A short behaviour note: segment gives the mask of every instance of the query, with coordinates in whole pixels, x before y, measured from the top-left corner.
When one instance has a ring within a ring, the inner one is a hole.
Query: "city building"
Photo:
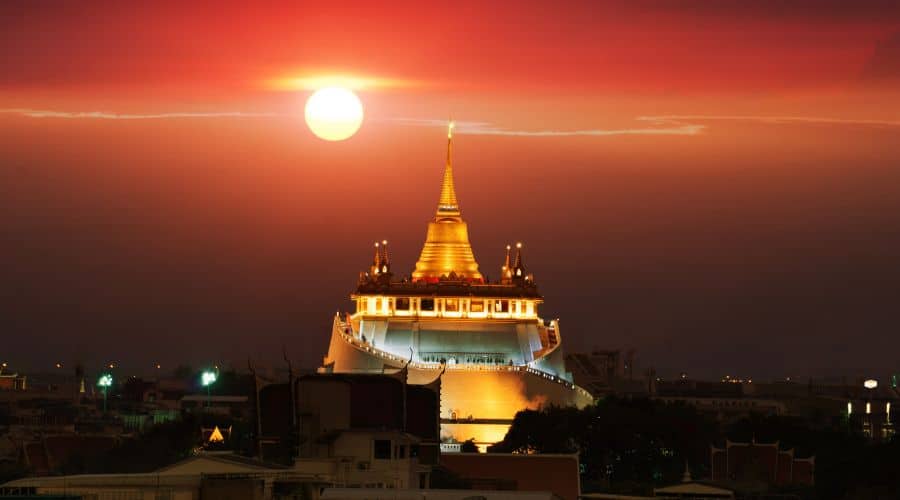
[[[249,413],[249,397],[241,395],[219,395],[209,396],[205,394],[190,394],[182,397],[179,402],[179,410],[190,412],[200,412],[221,415],[245,415]]]
[[[118,443],[117,439],[109,436],[95,435],[90,436],[71,434],[67,435],[42,436],[33,441],[24,443],[22,447],[22,453],[23,463],[33,476],[44,476],[49,475],[74,458],[82,458],[108,452]]]
[[[780,449],[779,442],[769,443],[759,443],[754,440],[750,442],[738,442],[726,441],[724,448],[711,447],[711,473],[713,481],[744,483],[759,482],[770,486],[779,485],[814,485],[815,457],[796,458],[794,449]]]
[[[849,425],[874,441],[889,440],[895,433],[892,414],[900,405],[900,392],[889,384],[881,384],[875,379],[861,377],[857,380],[828,383],[807,379],[804,383],[788,380],[762,382],[726,376],[719,381],[700,381],[684,378],[656,382],[650,397],[669,403],[680,403],[694,406],[699,411],[713,415],[721,421],[733,421],[755,414],[803,417],[813,419],[820,425],[842,426]]]
[[[578,352],[566,354],[565,358],[566,366],[572,373],[574,383],[590,392],[595,397],[601,397],[607,395],[632,396],[647,396],[653,389],[654,376],[649,376],[653,370],[641,374],[636,365],[636,352],[632,348],[626,351],[593,349],[589,352]]]
[[[474,490],[491,490],[533,492],[551,492],[554,497],[564,500],[578,500],[580,492],[579,458],[577,454],[529,454],[483,453],[453,453],[441,455],[440,465],[468,483]]]
[[[270,384],[260,390],[259,453],[266,461],[288,464],[294,472],[313,473],[325,483],[340,487],[387,487],[401,489],[428,487],[431,468],[438,460],[440,378],[427,385],[418,386],[406,383],[406,370],[393,374],[326,374],[302,376],[286,384]]]
[[[0,391],[24,391],[27,387],[27,378],[25,375],[21,375],[17,373],[3,373],[0,369]]]
[[[544,300],[524,262],[521,243],[507,249],[506,260],[499,267],[500,281],[488,282],[480,271],[472,249],[455,190],[452,172],[452,124],[448,136],[447,156],[436,214],[428,225],[424,247],[410,277],[395,276],[386,241],[375,244],[374,256],[368,271],[360,273],[357,289],[351,295],[356,312],[334,317],[329,347],[320,373],[386,373],[407,367],[410,384],[427,384],[443,372],[440,410],[442,439],[448,443],[473,439],[482,446],[501,440],[517,411],[547,404],[584,406],[593,401],[590,393],[573,383],[572,374],[566,369],[559,320],[544,321],[537,311]]]
[[[788,413],[787,401],[776,397],[764,397],[753,390],[761,385],[744,382],[716,381],[701,381],[684,378],[674,380],[660,381],[656,382],[653,398],[668,403],[679,403],[693,406],[699,411],[713,415],[720,421],[733,421],[752,414],[773,415],[784,415]]]
[[[562,500],[551,492],[541,491],[479,490],[458,490],[448,489],[421,491],[423,490],[377,490],[353,488],[325,488],[320,496],[321,500],[457,500]]]
[[[63,495],[67,498],[76,498],[98,500],[142,499],[147,498],[173,500],[197,500],[203,498],[214,498],[219,500],[270,499],[276,489],[281,488],[286,481],[292,484],[302,481],[316,482],[314,478],[291,474],[282,467],[228,454],[192,456],[180,462],[153,472],[120,474],[87,474],[79,475],[24,478],[0,485],[0,495],[40,496]],[[319,488],[310,488],[310,492],[317,492]]]

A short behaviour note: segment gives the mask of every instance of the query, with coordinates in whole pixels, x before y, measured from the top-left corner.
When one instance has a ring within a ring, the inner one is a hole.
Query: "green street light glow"
[[[216,382],[218,375],[218,366],[216,366],[216,371],[208,370],[204,371],[201,375],[201,382],[202,386],[206,387],[207,391],[207,408],[211,407],[211,386]]]
[[[107,396],[108,390],[113,384],[113,379],[112,375],[107,373],[108,374],[102,374],[97,381],[97,385],[102,388],[103,398],[103,411],[105,415],[107,408]]]

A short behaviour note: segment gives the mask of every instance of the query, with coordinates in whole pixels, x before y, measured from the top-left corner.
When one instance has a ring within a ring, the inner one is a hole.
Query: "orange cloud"
[[[544,129],[538,130],[525,130],[504,128],[488,122],[468,121],[454,121],[454,129],[458,134],[533,137],[602,136],[641,135],[672,135],[689,136],[702,134],[706,127],[700,124],[682,123],[671,120],[658,120],[658,126],[642,127],[607,128],[598,128],[567,130]],[[448,121],[435,119],[393,118],[388,121],[404,125],[446,127]]]
[[[145,120],[191,118],[253,118],[282,116],[276,113],[258,112],[225,111],[221,112],[170,112],[139,114],[109,112],[105,111],[79,111],[75,112],[52,110],[43,110],[24,108],[12,108],[8,109],[0,109],[0,114],[13,114],[33,118],[91,119],[118,120]]]
[[[640,116],[637,120],[659,123],[679,124],[685,121],[734,121],[753,122],[773,124],[816,124],[839,125],[882,126],[887,127],[900,126],[900,120],[862,119],[850,119],[829,117],[805,116],[767,116],[745,115],[661,115],[659,116]]]

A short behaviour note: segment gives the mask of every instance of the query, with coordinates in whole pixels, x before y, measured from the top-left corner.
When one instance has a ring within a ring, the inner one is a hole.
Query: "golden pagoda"
[[[428,225],[426,241],[411,277],[394,275],[385,240],[376,243],[369,271],[360,272],[356,289],[350,296],[356,311],[335,315],[328,350],[319,371],[323,373],[398,373],[410,384],[429,384],[440,378],[440,413],[441,439],[449,448],[471,437],[481,448],[502,439],[518,411],[549,405],[582,407],[592,402],[591,394],[573,383],[572,374],[566,368],[558,319],[544,320],[538,312],[543,302],[533,275],[525,268],[522,243],[507,247],[499,281],[487,282],[480,272],[472,250],[455,191],[452,164],[452,124],[448,133],[447,154],[437,211]]]
[[[435,282],[443,278],[452,278],[474,282],[483,282],[483,277],[479,271],[468,237],[467,225],[462,219],[454,184],[452,165],[452,138],[453,122],[448,127],[447,156],[437,211],[433,219],[428,225],[425,243],[412,275],[413,281]]]

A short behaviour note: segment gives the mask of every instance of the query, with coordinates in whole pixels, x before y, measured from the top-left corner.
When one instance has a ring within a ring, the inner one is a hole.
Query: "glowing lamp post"
[[[107,395],[109,387],[113,385],[113,378],[111,374],[102,374],[98,380],[97,385],[101,388],[103,395],[103,412],[106,413],[107,409]]]
[[[217,378],[217,373],[211,370],[207,370],[202,373],[201,378],[201,383],[207,390],[207,408],[209,408],[211,404],[211,386],[216,382]]]

